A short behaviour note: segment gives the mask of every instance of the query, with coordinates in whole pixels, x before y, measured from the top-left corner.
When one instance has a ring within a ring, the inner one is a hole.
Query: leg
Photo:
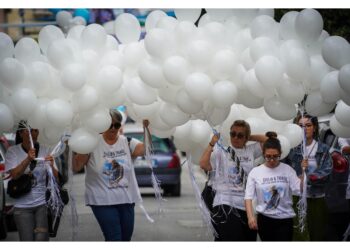
[[[323,198],[310,198],[312,199],[308,199],[308,203],[307,220],[309,233],[310,237],[310,241],[324,241],[325,239],[325,232],[328,218],[327,216],[328,214],[325,199]]]
[[[117,205],[120,215],[121,225],[121,240],[124,241],[131,241],[132,233],[133,235],[134,225],[135,216],[134,213],[134,208],[135,204],[120,204],[122,205]]]
[[[275,229],[275,234],[274,236],[276,241],[292,241],[293,237],[293,219],[291,218],[289,219],[275,219],[276,223]]]
[[[274,239],[274,231],[275,229],[271,219],[261,214],[258,214],[257,218],[258,230],[259,235],[261,239],[261,241],[273,241]]]
[[[35,241],[49,241],[48,226],[47,208],[46,205],[42,205],[40,206],[35,208],[34,213],[35,211],[35,226],[34,231],[35,237]]]
[[[35,219],[33,210],[30,208],[14,208],[14,219],[18,230],[19,236],[20,241],[34,241],[34,227]]]
[[[120,215],[118,209],[115,208],[115,206],[91,206],[92,212],[93,210],[94,215],[97,220],[104,235],[105,239],[105,241],[122,241],[121,232]]]

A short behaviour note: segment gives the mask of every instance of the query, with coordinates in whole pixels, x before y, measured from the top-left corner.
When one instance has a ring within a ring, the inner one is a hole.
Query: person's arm
[[[91,154],[78,154],[73,152],[72,167],[73,172],[80,172],[82,169],[87,163],[89,159],[90,155]]]
[[[342,153],[345,154],[350,154],[350,150],[349,139],[345,138],[338,138],[338,143],[340,147]]]
[[[245,201],[245,205],[248,221],[248,225],[251,230],[258,230],[258,227],[255,215],[253,209],[252,200],[250,199],[246,199]]]
[[[206,171],[211,171],[212,169],[212,167],[210,161],[211,155],[214,147],[218,140],[219,140],[220,136],[221,135],[214,135],[202,155],[199,162],[200,168]]]
[[[131,154],[131,156],[133,159],[139,156],[144,156],[146,152],[144,143],[140,142],[135,147],[135,148]],[[151,141],[151,139],[152,137],[148,128],[149,126],[149,120],[145,119],[144,121],[143,119],[143,127],[146,134],[147,132],[148,139],[149,137]]]
[[[323,152],[319,163],[317,161],[318,167],[313,174],[320,178],[324,178],[331,174],[333,166],[332,158],[330,153],[329,152],[329,147],[325,144],[321,144],[323,148]]]
[[[25,172],[26,168],[30,166],[31,161],[35,159],[35,150],[36,149],[32,148],[28,151],[27,157],[23,160],[15,167],[10,170],[9,171],[13,179],[17,179],[18,178]],[[7,159],[14,156],[7,155],[6,159]],[[12,150],[7,153],[9,154],[13,154]],[[6,160],[5,161],[6,163]]]
[[[50,162],[50,166],[55,177],[58,178],[58,171],[56,167],[55,166],[54,157],[51,155],[49,155],[45,157],[45,161],[49,161]]]

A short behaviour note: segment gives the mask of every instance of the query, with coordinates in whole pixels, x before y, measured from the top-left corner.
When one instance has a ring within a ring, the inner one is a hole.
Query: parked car
[[[330,130],[329,123],[330,116],[319,117],[320,133],[320,140],[330,146],[330,152],[332,157],[333,167],[329,183],[326,188],[326,201],[329,212],[329,221],[326,236],[328,240],[334,240],[336,241],[343,240],[343,235],[347,228],[350,221],[350,211],[349,202],[346,198],[346,191],[348,183],[349,169],[349,158],[341,153],[338,143],[338,137]]]
[[[160,185],[166,195],[170,194],[174,196],[180,196],[181,192],[181,166],[180,159],[177,153],[176,148],[171,138],[159,138],[153,135],[152,136],[153,151],[152,158],[152,167],[154,173],[160,182]],[[151,170],[146,162],[145,157],[137,157],[134,162],[136,177],[139,187],[152,187]],[[135,138],[141,141],[144,139],[143,129],[141,125],[136,123],[127,123],[123,128],[123,132],[125,136]]]

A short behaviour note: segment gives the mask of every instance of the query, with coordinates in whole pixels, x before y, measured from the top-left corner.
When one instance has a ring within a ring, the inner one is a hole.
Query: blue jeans
[[[49,239],[48,229],[47,210],[46,204],[40,206],[29,208],[14,208],[14,217],[16,225],[18,230],[20,241],[48,241]]]
[[[134,208],[135,204],[120,204],[118,205],[111,205],[101,206],[91,205],[91,208],[99,224],[104,235],[106,241],[130,241],[131,239],[134,227]]]

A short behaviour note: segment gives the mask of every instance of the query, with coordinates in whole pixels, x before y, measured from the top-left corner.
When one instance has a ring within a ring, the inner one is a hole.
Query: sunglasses
[[[309,128],[313,126],[313,124],[309,123],[307,124],[302,125],[304,124],[298,124],[300,127],[305,128],[303,127],[308,128]]]
[[[230,137],[233,138],[238,137],[236,138],[241,139],[245,138],[245,134],[243,133],[238,133],[234,131],[231,131],[230,133]]]
[[[114,126],[115,129],[119,129],[121,127],[121,123],[117,122],[118,123],[113,123],[111,124],[109,129],[112,129]]]
[[[280,159],[280,155],[265,155],[264,157],[266,161],[276,161]]]

